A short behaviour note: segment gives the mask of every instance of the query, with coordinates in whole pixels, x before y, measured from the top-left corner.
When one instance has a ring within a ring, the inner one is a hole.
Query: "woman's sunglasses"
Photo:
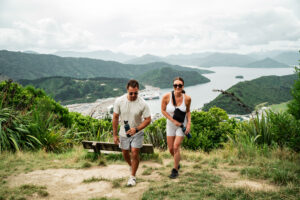
[[[177,88],[182,88],[184,86],[181,84],[174,84],[173,87],[175,88],[179,87]]]
[[[131,96],[135,95],[136,97],[138,94],[138,92],[129,92],[130,97]]]

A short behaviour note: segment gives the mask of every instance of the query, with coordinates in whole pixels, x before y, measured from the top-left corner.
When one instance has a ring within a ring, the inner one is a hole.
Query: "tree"
[[[293,98],[288,105],[288,112],[291,114],[298,120],[300,119],[300,63],[298,67],[295,67],[295,73],[299,74],[298,75],[298,79],[295,82],[291,91]],[[299,52],[300,54],[300,51]]]

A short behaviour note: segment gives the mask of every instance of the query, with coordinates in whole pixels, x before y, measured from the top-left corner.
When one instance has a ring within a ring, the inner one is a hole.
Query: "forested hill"
[[[185,82],[185,86],[189,86],[204,83],[211,81],[197,72],[189,71],[181,71],[175,70],[171,68],[165,67],[167,68],[162,68],[158,70],[153,70],[146,73],[138,77],[138,78],[142,83],[152,85],[161,88],[172,88],[173,81],[174,77],[178,77],[179,76],[183,78]]]
[[[121,78],[108,78],[102,77],[86,79],[81,79],[66,77],[49,77],[33,80],[19,80],[18,82],[23,85],[33,85],[34,87],[43,89],[47,94],[51,96],[57,101],[59,101],[63,104],[67,104],[87,102],[94,102],[96,99],[119,96],[126,93],[126,85],[129,79]],[[142,89],[145,87],[141,84],[140,87]]]
[[[291,92],[291,88],[297,78],[296,74],[291,75],[281,76],[268,76],[262,77],[249,81],[241,82],[233,86],[226,91],[229,92],[234,93],[234,96],[238,97],[241,101],[253,110],[254,110],[256,105],[267,102],[267,104],[276,104],[288,101],[292,99]],[[229,97],[221,94],[216,98],[207,104],[204,105],[203,110],[207,110],[212,107],[215,106],[222,108],[231,114],[245,114],[247,113],[245,109],[238,105],[238,102],[234,101]],[[221,87],[217,89],[222,89]]]
[[[200,73],[208,73],[212,71],[187,68],[176,65],[172,65],[165,63],[152,63],[143,65],[123,64],[117,62],[100,60],[85,58],[65,58],[57,56],[44,54],[32,54],[2,50],[0,53],[0,73],[9,77],[14,80],[23,79],[35,79],[44,77],[59,76],[81,78],[106,77],[128,78],[126,79],[134,78],[148,71],[165,67],[169,67],[181,71],[196,71]]]

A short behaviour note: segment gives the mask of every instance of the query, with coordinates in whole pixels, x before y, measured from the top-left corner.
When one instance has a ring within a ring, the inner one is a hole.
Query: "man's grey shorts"
[[[142,148],[143,144],[144,136],[144,132],[142,131],[137,134],[133,136],[129,137],[124,137],[120,136],[120,142],[119,147],[124,150],[129,150],[132,148],[130,147],[137,148]]]

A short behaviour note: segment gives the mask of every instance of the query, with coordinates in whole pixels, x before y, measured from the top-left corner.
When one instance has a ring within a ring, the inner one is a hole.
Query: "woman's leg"
[[[174,142],[173,148],[174,156],[174,167],[178,172],[178,166],[181,158],[180,155],[180,147],[182,142],[184,138],[184,136],[176,136]]]
[[[170,154],[174,157],[174,144],[175,136],[167,136],[167,143]]]

